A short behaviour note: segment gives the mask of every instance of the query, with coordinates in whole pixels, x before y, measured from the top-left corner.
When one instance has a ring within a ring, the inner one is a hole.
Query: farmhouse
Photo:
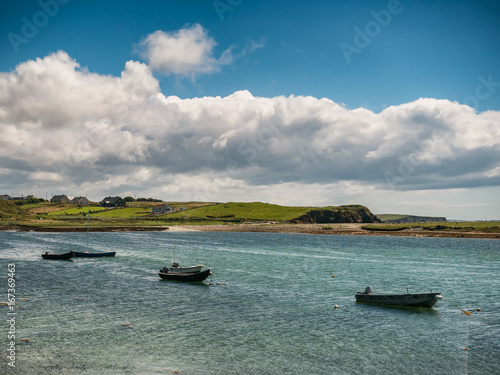
[[[86,205],[90,204],[90,201],[85,197],[74,197],[70,202],[70,204]]]
[[[177,210],[173,207],[169,205],[165,204],[162,204],[152,207],[152,212],[155,213],[172,213],[176,211]]]
[[[0,195],[0,200],[13,200],[13,198],[8,195]]]
[[[56,195],[51,198],[50,203],[69,203],[70,201],[70,199],[65,195]]]
[[[124,207],[126,204],[125,200],[118,196],[114,197],[109,196],[109,197],[104,198],[100,203],[101,206],[104,207]]]

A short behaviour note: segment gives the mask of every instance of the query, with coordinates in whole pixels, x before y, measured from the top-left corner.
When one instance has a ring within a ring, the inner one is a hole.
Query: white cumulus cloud
[[[249,91],[239,91],[225,97],[207,97],[187,99],[163,95],[149,65],[134,61],[127,61],[119,77],[91,73],[63,51],[19,64],[14,71],[0,74],[0,192],[41,189],[76,195],[94,192],[99,195],[135,192],[153,195],[174,194],[181,199],[240,199],[268,200],[283,203],[284,197],[302,197],[309,203],[310,191],[322,196],[315,201],[325,202],[340,197],[375,195],[377,191],[408,191],[491,187],[500,185],[500,111],[478,113],[468,106],[446,100],[426,98],[387,108],[379,113],[360,108],[351,110],[330,100],[304,96],[254,97]]]
[[[139,52],[142,57],[147,60],[148,64],[153,70],[165,73],[192,77],[198,74],[206,74],[216,72],[220,70],[221,66],[229,64],[233,61],[233,56],[231,48],[226,49],[218,58],[214,56],[214,49],[217,44],[215,40],[209,36],[207,30],[197,23],[193,25],[189,25],[175,32],[167,32],[160,30],[150,34],[141,41],[139,45]]]

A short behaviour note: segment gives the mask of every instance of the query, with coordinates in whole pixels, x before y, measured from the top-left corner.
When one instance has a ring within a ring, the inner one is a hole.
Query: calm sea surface
[[[86,233],[0,232],[1,302],[7,301],[7,272],[9,262],[16,265],[16,368],[7,367],[8,337],[8,306],[0,306],[2,316],[0,374],[166,374],[176,372],[187,374],[466,374],[500,374],[500,241],[491,240],[252,233],[204,232],[90,233],[90,249],[97,251],[118,251],[115,258],[89,259],[81,258],[71,261],[44,261],[40,256],[44,251],[61,252],[86,249]],[[391,308],[357,304],[353,294],[371,284],[376,292],[441,292],[444,298],[431,309]],[[182,265],[204,264],[213,270],[213,276],[203,285],[160,281],[157,270],[178,260]],[[468,318],[460,309],[482,309]]]

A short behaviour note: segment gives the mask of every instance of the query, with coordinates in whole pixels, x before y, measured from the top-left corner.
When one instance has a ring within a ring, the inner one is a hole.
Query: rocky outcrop
[[[292,220],[293,223],[368,223],[377,223],[381,221],[366,207],[361,205],[343,205],[345,206],[333,207],[327,207],[322,209],[312,210],[296,219]]]

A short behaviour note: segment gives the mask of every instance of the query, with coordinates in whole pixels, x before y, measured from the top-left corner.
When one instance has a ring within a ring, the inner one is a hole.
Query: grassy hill
[[[4,221],[17,220],[17,219],[26,217],[26,212],[18,206],[11,201],[0,200],[0,221]]]
[[[313,209],[313,207],[290,207],[258,202],[246,203],[236,203],[230,202],[196,208],[167,215],[169,219],[176,219],[200,221],[213,220],[228,222],[265,221],[289,221],[294,219]]]
[[[178,219],[193,221],[216,221],[240,223],[243,222],[260,222],[264,221],[277,222],[316,223],[353,222],[363,222],[370,223],[376,221],[376,218],[366,207],[358,205],[353,205],[334,207],[303,207],[283,206],[259,202],[245,203],[234,203],[230,202],[197,208],[168,215],[169,220]]]
[[[212,224],[256,222],[299,223],[367,223],[378,222],[378,220],[366,207],[358,205],[351,205],[335,207],[301,207],[283,206],[259,202],[243,203],[234,202],[226,203],[172,203],[172,205],[183,208],[183,210],[169,214],[153,214],[151,210],[152,204],[143,204],[122,208],[107,209],[91,205],[90,223],[91,227],[106,226],[157,226],[181,224]],[[88,207],[74,207],[70,205],[53,205],[19,208],[14,204],[9,202],[3,204],[4,210],[0,212],[11,221],[18,221],[25,225],[38,226],[81,227],[86,225],[86,215],[89,209]]]

